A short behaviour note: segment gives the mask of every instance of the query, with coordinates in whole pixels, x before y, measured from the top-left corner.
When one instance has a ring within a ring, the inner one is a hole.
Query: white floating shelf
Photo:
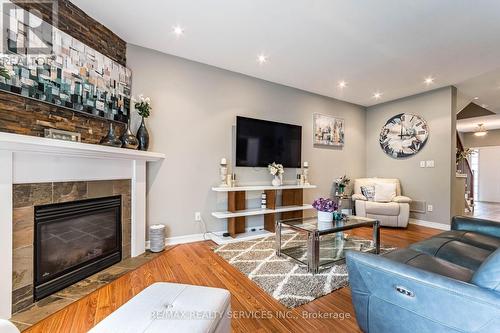
[[[225,231],[221,231],[210,233],[207,236],[213,241],[219,245],[243,241],[251,240],[268,236],[274,236],[275,234],[274,232],[270,232],[264,229],[264,225],[247,228],[245,232],[236,234],[234,238],[232,237],[224,236]],[[290,229],[286,228],[282,230],[282,234],[294,233],[294,231]]]
[[[208,237],[213,241],[219,245],[250,240],[263,237],[276,235],[273,233],[263,229],[263,226],[258,226],[253,228],[247,228],[245,232],[236,234],[234,238],[232,237],[224,237],[223,234],[227,231],[222,231],[210,233],[209,232]],[[289,232],[290,229],[285,229],[282,233]],[[255,230],[253,231],[249,229]]]
[[[212,212],[212,216],[221,219],[238,217],[249,216],[255,216],[273,213],[278,213],[294,211],[299,211],[304,210],[313,209],[312,205],[308,204],[303,205],[281,206],[274,209],[263,208],[259,208],[242,210],[235,212],[224,211],[216,212]]]
[[[273,190],[277,190],[300,189],[312,189],[318,187],[315,185],[283,185],[279,186],[265,185],[249,185],[247,186],[225,187],[212,187],[212,191],[219,192],[223,192],[246,191],[256,191]]]

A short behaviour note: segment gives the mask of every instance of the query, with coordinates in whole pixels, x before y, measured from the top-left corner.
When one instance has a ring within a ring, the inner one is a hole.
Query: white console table
[[[281,214],[281,219],[298,218],[303,217],[303,210],[312,209],[312,205],[303,203],[303,189],[315,189],[316,185],[284,185],[280,186],[264,185],[258,185],[250,186],[225,187],[213,187],[211,191],[227,193],[228,210],[224,211],[214,211],[211,216],[221,219],[227,219],[227,227],[229,234],[233,237],[240,233],[245,232],[246,217],[264,215],[264,229],[270,232],[275,232],[275,226],[276,214]],[[266,192],[266,208],[256,208],[246,209],[246,192],[250,191]],[[276,205],[277,191],[281,191],[282,199],[281,206]]]

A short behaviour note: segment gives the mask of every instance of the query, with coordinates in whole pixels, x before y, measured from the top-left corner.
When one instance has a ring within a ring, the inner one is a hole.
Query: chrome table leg
[[[373,227],[373,239],[375,247],[375,253],[378,254],[380,253],[380,223],[378,220],[374,222]]]

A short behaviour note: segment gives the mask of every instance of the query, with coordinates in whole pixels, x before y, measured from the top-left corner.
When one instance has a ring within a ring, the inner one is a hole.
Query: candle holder
[[[227,180],[228,171],[227,164],[227,160],[224,158],[221,159],[219,170],[220,168],[220,179],[221,181],[220,186],[223,187],[227,187],[229,186]]]
[[[310,185],[308,178],[309,167],[308,162],[304,162],[303,164],[303,168],[302,172],[303,176],[303,184],[306,185]]]

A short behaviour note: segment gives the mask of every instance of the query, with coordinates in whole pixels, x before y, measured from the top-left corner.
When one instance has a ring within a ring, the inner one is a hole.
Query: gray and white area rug
[[[307,267],[285,257],[275,255],[275,235],[257,239],[226,244],[217,247],[213,250],[230,264],[235,267],[266,292],[287,307],[292,308],[302,305],[336,290],[348,285],[348,275],[345,260],[338,261],[332,266],[322,270],[317,274],[307,273]],[[344,249],[351,249],[369,251],[374,249],[373,241],[345,235],[344,236],[353,241],[347,241]],[[306,240],[305,234],[295,233],[282,234],[282,247],[305,246]],[[327,253],[336,250],[326,242],[321,244],[320,253]],[[395,249],[394,247],[381,247],[381,252],[388,252]],[[324,237],[335,237],[335,235],[329,235]]]

